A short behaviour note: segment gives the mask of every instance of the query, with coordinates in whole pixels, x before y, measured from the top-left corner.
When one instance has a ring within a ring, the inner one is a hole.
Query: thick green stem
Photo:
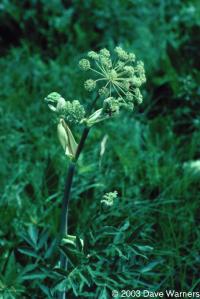
[[[66,178],[65,188],[62,203],[61,217],[60,236],[61,238],[66,235],[68,234],[68,206],[70,197],[70,193],[73,180],[73,178],[75,170],[75,163],[71,163],[69,166],[68,171]],[[63,269],[67,269],[67,260],[64,254],[62,253],[61,252],[60,259],[60,267]],[[58,298],[61,299],[66,299],[66,292],[63,291],[58,293]]]
[[[67,221],[68,215],[68,206],[70,195],[71,188],[73,180],[73,178],[75,170],[75,163],[71,163],[69,166],[68,171],[66,178],[66,180],[64,194],[62,202],[61,219],[61,226],[60,233],[61,231],[61,236],[66,235],[68,232],[68,225]]]
[[[85,127],[83,131],[81,139],[78,145],[78,146],[75,157],[75,161],[76,163],[78,159],[80,154],[82,151],[86,140],[89,133],[90,128],[89,127]]]
[[[68,209],[72,184],[76,166],[76,162],[77,162],[81,152],[82,152],[83,148],[89,132],[90,128],[86,127],[83,131],[81,139],[78,145],[74,161],[73,163],[72,161],[68,169],[68,174],[67,172],[65,187],[64,194],[62,202],[61,223],[60,233],[61,237],[66,236],[68,233]],[[66,256],[62,253],[61,252],[60,259],[60,266],[61,268],[66,270],[67,268],[67,261]],[[61,299],[66,299],[66,292],[64,291],[60,292],[58,298]]]

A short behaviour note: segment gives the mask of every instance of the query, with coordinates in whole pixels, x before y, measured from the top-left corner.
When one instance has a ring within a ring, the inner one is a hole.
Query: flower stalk
[[[85,144],[90,128],[86,127],[85,127],[83,131],[82,136],[78,145],[74,161],[71,162],[68,168],[68,170],[65,183],[65,188],[63,197],[62,201],[61,220],[60,234],[61,238],[68,235],[68,211],[70,198],[71,190],[72,185],[76,167],[76,164]],[[66,270],[67,268],[67,261],[66,256],[62,253],[61,252],[60,259],[60,266],[61,268]],[[58,298],[61,299],[66,299],[66,291],[65,293],[64,291],[59,293]]]
[[[85,81],[84,86],[87,91],[92,93],[96,92],[96,96],[93,102],[89,107],[89,111],[87,116],[83,105],[77,100],[67,101],[59,94],[55,92],[50,93],[45,99],[49,108],[53,111],[56,116],[58,137],[66,156],[70,159],[70,163],[65,182],[65,186],[62,204],[60,231],[60,239],[68,236],[68,211],[72,185],[77,163],[86,141],[91,127],[110,118],[119,117],[121,110],[133,111],[135,104],[142,104],[143,98],[140,88],[146,81],[144,66],[143,61],[136,61],[135,53],[129,53],[125,51],[120,47],[116,47],[112,55],[107,49],[103,49],[98,52],[92,51],[88,52],[87,58],[80,59],[79,66],[81,70],[91,73],[91,76]],[[106,208],[112,205],[117,195],[115,191],[106,195],[102,201],[102,207]],[[73,134],[74,126],[85,124],[79,143],[77,143]],[[65,270],[67,269],[67,260],[65,255],[61,252],[60,259],[60,267]],[[66,299],[66,292],[64,290],[58,294],[58,299]],[[98,110],[92,111],[98,99],[101,105],[98,104]]]

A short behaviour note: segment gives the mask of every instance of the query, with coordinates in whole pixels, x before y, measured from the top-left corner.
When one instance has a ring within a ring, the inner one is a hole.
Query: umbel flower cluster
[[[103,108],[104,106],[105,111],[112,113],[114,112],[118,112],[120,108],[126,108],[133,110],[135,103],[141,104],[143,99],[140,88],[146,81],[144,66],[143,61],[136,61],[135,53],[129,53],[125,51],[120,47],[116,47],[114,51],[114,57],[112,57],[109,51],[105,48],[99,51],[98,53],[93,51],[88,52],[88,59],[81,59],[79,63],[81,70],[86,71],[91,71],[91,78],[85,81],[84,85],[85,89],[90,92],[96,89],[101,97],[105,98]]]
[[[65,100],[61,95],[56,92],[51,92],[45,99],[45,100],[48,104],[49,108],[56,113],[59,119],[62,118],[69,124],[78,124],[84,118],[85,114],[85,110],[78,100],[68,101]]]
[[[111,54],[107,49],[103,49],[98,52],[92,51],[88,52],[88,59],[81,59],[79,63],[80,68],[84,71],[91,71],[91,78],[87,79],[84,84],[85,89],[91,92],[96,90],[101,104],[101,108],[97,110],[90,115],[86,115],[84,107],[78,100],[69,101],[64,99],[61,95],[56,92],[50,93],[45,99],[49,107],[55,114],[58,120],[58,136],[67,156],[74,158],[77,148],[77,144],[70,129],[71,125],[84,124],[88,127],[90,127],[99,122],[114,116],[117,116],[122,108],[133,110],[135,104],[141,104],[143,99],[140,90],[142,84],[146,82],[144,66],[142,61],[136,61],[135,54],[126,52],[120,47],[116,47],[112,59]]]

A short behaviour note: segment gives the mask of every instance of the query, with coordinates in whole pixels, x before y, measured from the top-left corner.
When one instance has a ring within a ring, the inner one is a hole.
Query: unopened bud
[[[58,137],[61,144],[64,150],[66,155],[71,159],[73,159],[75,156],[77,148],[77,144],[71,131],[63,119],[60,119],[60,121],[57,127]]]

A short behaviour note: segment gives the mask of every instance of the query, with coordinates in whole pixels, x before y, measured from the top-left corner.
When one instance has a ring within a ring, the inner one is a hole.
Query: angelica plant
[[[69,99],[65,100],[61,95],[56,92],[51,93],[44,99],[53,113],[57,122],[57,131],[59,140],[64,150],[65,155],[70,159],[70,163],[65,184],[65,189],[62,203],[60,235],[62,239],[68,236],[68,210],[71,188],[75,170],[78,159],[82,151],[90,129],[97,123],[116,117],[120,115],[121,110],[133,110],[136,104],[141,104],[143,99],[140,88],[146,81],[144,66],[143,61],[136,61],[135,53],[129,53],[117,46],[112,54],[107,49],[103,49],[98,52],[90,51],[87,56],[79,61],[79,65],[80,69],[87,73],[88,77],[84,84],[84,88],[90,93],[96,93],[95,101],[91,103],[89,111],[77,100],[70,101]],[[113,200],[117,195],[116,191],[103,198],[102,203],[104,207],[112,205]],[[84,126],[82,134],[79,140],[76,140],[72,131],[73,125]],[[61,269],[66,269],[67,263],[65,256],[61,254],[60,265]],[[58,296],[63,299],[66,298],[65,291]],[[100,108],[95,111],[95,105],[98,100]]]

